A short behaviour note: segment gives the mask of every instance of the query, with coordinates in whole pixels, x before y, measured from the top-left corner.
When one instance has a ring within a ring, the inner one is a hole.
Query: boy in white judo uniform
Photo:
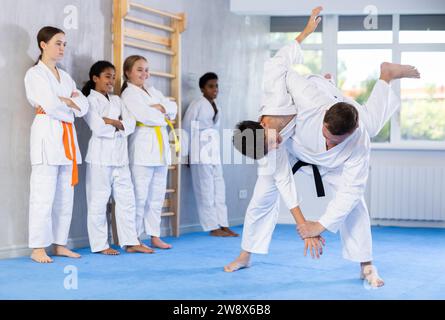
[[[218,76],[214,73],[210,72],[203,75],[199,80],[199,85],[203,96],[190,104],[185,113],[182,122],[184,131],[185,129],[189,136],[189,154],[192,183],[200,222],[204,231],[210,231],[210,235],[225,237],[238,235],[229,228],[227,208],[225,201],[225,186],[220,154],[220,139],[219,130],[221,115],[221,111],[216,104],[216,100],[218,93]]]
[[[381,64],[381,74],[366,104],[361,105],[345,97],[330,81],[319,76],[304,77],[290,69],[291,65],[302,61],[300,44],[318,26],[321,7],[314,9],[307,26],[294,43],[281,49],[276,56],[268,61],[265,68],[265,86],[260,124],[250,125],[241,125],[242,129],[253,128],[265,128],[266,141],[275,139],[275,146],[269,147],[270,151],[266,159],[269,166],[272,161],[273,170],[264,174],[260,169],[254,193],[246,214],[242,244],[242,251],[239,257],[224,269],[229,272],[248,266],[251,253],[267,253],[273,230],[278,217],[277,206],[280,192],[296,220],[301,238],[308,239],[318,236],[325,230],[333,232],[340,231],[343,248],[343,257],[361,264],[361,277],[375,287],[382,286],[385,282],[378,276],[376,268],[372,264],[372,242],[369,216],[364,198],[364,193],[369,171],[370,137],[375,136],[400,105],[400,100],[391,89],[389,84],[391,80],[405,77],[416,78],[420,76],[415,67],[388,63]],[[294,158],[295,169],[301,168],[307,174],[314,174],[319,195],[323,195],[324,191],[320,184],[320,177],[333,188],[334,194],[325,212],[318,222],[307,222],[301,218],[301,211],[295,189],[293,174],[287,154]],[[250,148],[245,142],[237,145],[235,135],[235,145],[239,150],[248,155]],[[268,137],[276,130],[280,132],[275,138]],[[320,247],[317,243],[315,249],[317,255]],[[269,150],[266,144],[265,153]]]

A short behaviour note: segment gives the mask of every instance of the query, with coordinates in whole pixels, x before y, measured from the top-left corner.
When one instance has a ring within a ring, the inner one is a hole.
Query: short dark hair
[[[256,160],[264,157],[267,153],[267,149],[265,135],[265,130],[259,122],[246,120],[248,121],[243,121],[237,124],[236,128],[233,135],[233,143],[235,148],[245,156]]]
[[[355,107],[348,103],[342,102],[338,102],[331,107],[326,113],[323,120],[329,132],[334,135],[343,135],[351,132],[358,127],[358,123],[359,117],[358,112]]]
[[[204,88],[208,81],[213,80],[218,80],[218,78],[217,74],[212,72],[207,72],[209,73],[205,73],[204,75],[200,77],[199,82],[199,86],[202,90]]]

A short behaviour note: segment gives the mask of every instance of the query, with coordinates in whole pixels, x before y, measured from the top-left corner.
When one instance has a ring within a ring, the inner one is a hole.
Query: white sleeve
[[[74,122],[73,109],[69,107],[59,99],[59,98],[51,89],[46,79],[37,73],[32,71],[27,71],[24,81],[27,99],[34,108],[38,106],[42,107],[48,116],[54,119],[71,123]]]
[[[160,91],[154,88],[153,89],[156,93],[158,96],[160,100],[160,104],[164,107],[166,111],[166,115],[170,120],[174,120],[176,118],[178,109],[177,104],[164,96]]]
[[[332,232],[337,232],[344,221],[349,214],[356,206],[364,194],[368,177],[369,169],[369,145],[364,151],[358,152],[347,161],[345,162],[342,174],[340,178],[341,184],[335,189],[337,189],[333,198],[328,205],[326,211],[319,221],[326,229]]]
[[[379,133],[386,123],[401,105],[400,99],[394,92],[389,84],[382,80],[377,80],[369,97],[363,105],[348,97],[344,97],[345,102],[352,104],[358,110],[360,119],[364,125],[370,137],[375,137]]]
[[[124,130],[119,130],[120,134],[125,137],[126,137],[132,134],[135,130],[136,122],[127,109],[125,105],[121,99],[119,99],[121,106],[122,123],[124,127]]]
[[[74,92],[78,94],[78,96],[70,99],[80,108],[80,111],[75,109],[73,109],[73,111],[76,117],[82,117],[86,114],[87,114],[89,108],[89,104],[88,100],[83,94],[80,90],[77,89],[75,82],[71,78],[72,84],[72,90],[73,94]]]
[[[129,112],[133,115],[136,120],[145,124],[149,126],[155,126],[159,125],[159,121],[155,121],[161,117],[162,117],[162,113],[158,110],[148,105],[147,104],[140,95],[136,93],[131,91],[131,88],[126,88],[121,97],[125,105]]]
[[[105,123],[103,119],[98,112],[97,109],[96,103],[93,99],[89,99],[90,103],[90,107],[88,113],[84,116],[84,120],[85,120],[92,131],[94,136],[102,138],[109,138],[111,139],[115,137],[116,128],[113,126]]]
[[[294,40],[294,42],[280,49],[275,56],[266,61],[264,66],[263,81],[263,91],[260,114],[263,115],[292,115],[296,114],[296,108],[288,91],[286,83],[286,75],[290,68],[295,64],[302,63],[302,55],[301,48],[298,42]]]
[[[282,197],[288,209],[290,210],[300,205],[299,204],[298,197],[294,178],[288,157],[288,153],[285,145],[281,145],[278,149],[271,150],[264,158],[259,161],[258,174],[260,176],[273,176],[273,181]]]

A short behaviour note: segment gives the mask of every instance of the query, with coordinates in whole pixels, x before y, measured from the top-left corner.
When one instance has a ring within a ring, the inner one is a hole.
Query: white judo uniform
[[[370,137],[375,136],[400,105],[400,100],[385,81],[378,80],[367,102],[363,106],[345,96],[330,81],[319,76],[302,76],[291,69],[291,65],[302,61],[300,45],[296,42],[281,49],[274,58],[266,63],[265,84],[272,83],[276,86],[264,93],[261,115],[297,115],[282,131],[283,143],[260,162],[259,173],[253,196],[247,210],[244,227],[242,249],[255,253],[267,253],[278,215],[279,193],[290,210],[299,204],[289,158],[292,164],[298,160],[317,165],[324,183],[330,185],[334,192],[333,197],[319,221],[326,229],[332,232],[340,231],[343,248],[343,258],[358,262],[372,261],[372,242],[369,216],[364,196],[369,171]],[[342,143],[326,151],[326,142],[322,133],[323,121],[326,110],[339,101],[351,103],[356,107],[359,113],[359,128]],[[311,168],[303,167],[302,171],[307,174],[312,174]]]
[[[136,212],[134,190],[129,166],[127,137],[134,132],[136,123],[134,119],[130,116],[121,99],[115,95],[108,95],[108,98],[95,90],[91,90],[88,100],[90,105],[89,111],[84,118],[92,131],[92,135],[89,142],[88,150],[85,160],[88,164],[86,172],[86,188],[88,211],[87,223],[90,246],[92,252],[99,252],[109,248],[108,239],[108,226],[106,214],[107,203],[112,194],[116,204],[116,225],[119,242],[122,247],[127,246],[138,245],[139,243],[136,231]],[[103,117],[121,121],[125,130],[118,130],[113,126],[105,123]]]
[[[164,96],[161,92],[152,87],[146,88],[147,92],[129,82],[127,87],[122,94],[121,97],[130,113],[137,122],[136,130],[129,138],[129,158],[136,199],[136,223],[138,236],[144,234],[156,237],[160,236],[161,213],[165,197],[168,171],[168,167],[171,163],[171,153],[166,119],[175,120],[177,112],[177,105]],[[150,105],[160,104],[166,109],[166,115]]]
[[[189,155],[193,189],[195,196],[200,223],[204,231],[209,231],[229,226],[228,221],[227,207],[225,200],[225,186],[221,162],[220,149],[220,137],[219,133],[220,119],[220,109],[216,114],[211,104],[205,97],[201,97],[190,104],[184,115],[182,123],[189,136]]]
[[[72,217],[74,189],[72,185],[77,168],[73,167],[74,158],[79,165],[82,161],[78,144],[74,121],[75,117],[81,117],[88,112],[88,101],[78,89],[69,74],[59,69],[60,81],[55,77],[51,70],[40,60],[39,63],[28,70],[24,79],[27,98],[33,108],[42,107],[46,114],[37,114],[31,127],[30,146],[30,153],[32,169],[30,184],[29,231],[29,248],[44,248],[53,244],[66,245]],[[70,98],[75,92],[77,97],[71,98],[81,111],[75,110],[69,107],[58,98],[61,97]]]

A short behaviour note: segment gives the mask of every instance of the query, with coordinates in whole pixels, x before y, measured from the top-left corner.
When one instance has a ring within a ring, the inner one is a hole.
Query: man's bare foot
[[[118,255],[120,254],[119,251],[116,250],[111,248],[106,249],[99,252],[102,254],[107,255]]]
[[[131,253],[144,253],[151,254],[155,252],[153,249],[143,244],[139,244],[141,245],[127,246],[126,248],[126,252]]]
[[[380,73],[380,79],[388,82],[395,79],[406,78],[420,78],[420,74],[417,69],[413,66],[409,65],[404,65],[386,62],[383,62],[380,67],[381,72]]]
[[[232,262],[225,266],[224,269],[225,272],[233,272],[237,271],[241,269],[250,267],[250,253],[245,251],[242,251],[240,255]]]
[[[158,237],[152,237],[151,239],[151,243],[153,247],[161,249],[171,249],[172,247],[172,245],[168,244],[163,241]]]
[[[228,237],[232,236],[231,234],[225,231],[221,228],[220,229],[216,229],[209,232],[210,236],[221,237]]]
[[[37,249],[33,249],[30,258],[36,262],[41,263],[52,263],[53,261],[47,254],[45,249],[43,248],[35,248]]]
[[[81,256],[80,254],[76,253],[65,247],[60,245],[54,245],[54,255],[59,256],[63,256],[71,258],[80,258]]]
[[[361,269],[361,278],[362,280],[366,280],[372,287],[380,287],[384,285],[384,283],[383,278],[382,280],[378,274],[377,269],[377,268],[371,264],[362,264]]]
[[[227,227],[221,227],[220,229],[227,233],[231,236],[233,237],[237,237],[240,235],[236,233],[232,230]]]

